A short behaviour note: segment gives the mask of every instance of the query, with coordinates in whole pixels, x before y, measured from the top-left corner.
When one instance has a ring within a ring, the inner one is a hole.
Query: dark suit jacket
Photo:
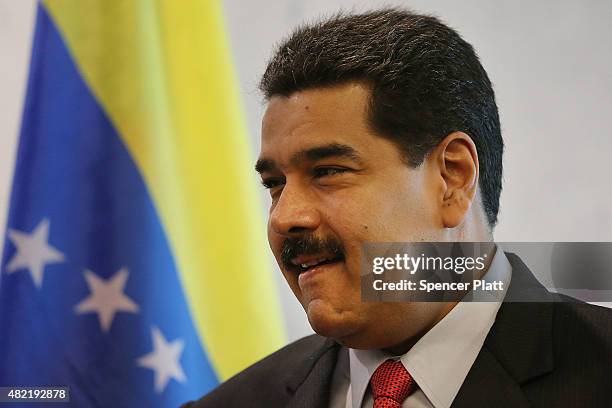
[[[513,269],[512,281],[508,291],[509,296],[519,288],[530,287],[534,296],[548,298],[551,302],[505,303],[500,307],[496,320],[453,403],[453,407],[612,407],[612,310],[567,299],[563,302],[552,302],[553,296],[540,285],[517,255],[507,253]],[[328,407],[331,380],[339,353],[346,353],[347,349],[330,339],[313,335],[292,343],[236,375],[198,401],[186,404],[184,408],[228,407]]]

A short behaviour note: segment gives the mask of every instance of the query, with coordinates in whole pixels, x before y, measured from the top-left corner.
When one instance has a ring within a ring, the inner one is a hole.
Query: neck
[[[457,300],[452,302],[431,302],[432,306],[437,306],[437,311],[434,313],[433,318],[423,329],[414,336],[394,346],[383,349],[386,352],[392,355],[402,355],[408,352],[419,340],[451,311],[459,302]],[[485,267],[474,276],[474,279],[481,279],[487,272],[496,253],[496,245],[492,242],[483,250],[487,255],[485,265]]]

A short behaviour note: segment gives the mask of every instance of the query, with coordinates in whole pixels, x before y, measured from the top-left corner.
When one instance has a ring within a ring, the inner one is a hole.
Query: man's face
[[[384,348],[410,337],[423,328],[437,311],[433,304],[403,303],[362,303],[360,292],[360,259],[363,243],[371,242],[438,241],[443,228],[438,209],[442,182],[438,173],[426,162],[417,168],[406,166],[396,145],[372,132],[368,124],[366,110],[370,91],[362,84],[350,83],[346,85],[300,91],[288,97],[276,96],[270,99],[262,124],[262,148],[257,167],[272,198],[268,227],[268,239],[275,257],[290,287],[304,308],[314,331],[355,348]]]

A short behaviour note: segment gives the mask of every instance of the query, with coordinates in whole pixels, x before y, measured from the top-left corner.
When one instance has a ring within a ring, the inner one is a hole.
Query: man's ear
[[[445,187],[440,200],[442,220],[445,228],[454,228],[460,225],[468,212],[474,199],[477,190],[479,174],[479,167],[477,149],[471,138],[463,132],[453,132],[446,137],[434,150],[439,168],[440,174],[444,182]]]

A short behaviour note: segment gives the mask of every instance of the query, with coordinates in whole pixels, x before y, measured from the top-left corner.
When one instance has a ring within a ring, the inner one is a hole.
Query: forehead
[[[274,160],[279,160],[279,152],[288,152],[314,145],[328,143],[337,143],[350,145],[357,149],[371,142],[373,138],[380,139],[371,132],[367,123],[367,105],[369,98],[369,90],[363,85],[356,83],[351,83],[333,87],[312,89],[297,92],[287,97],[283,96],[275,96],[270,99],[262,123],[262,149],[261,156],[275,156]]]

